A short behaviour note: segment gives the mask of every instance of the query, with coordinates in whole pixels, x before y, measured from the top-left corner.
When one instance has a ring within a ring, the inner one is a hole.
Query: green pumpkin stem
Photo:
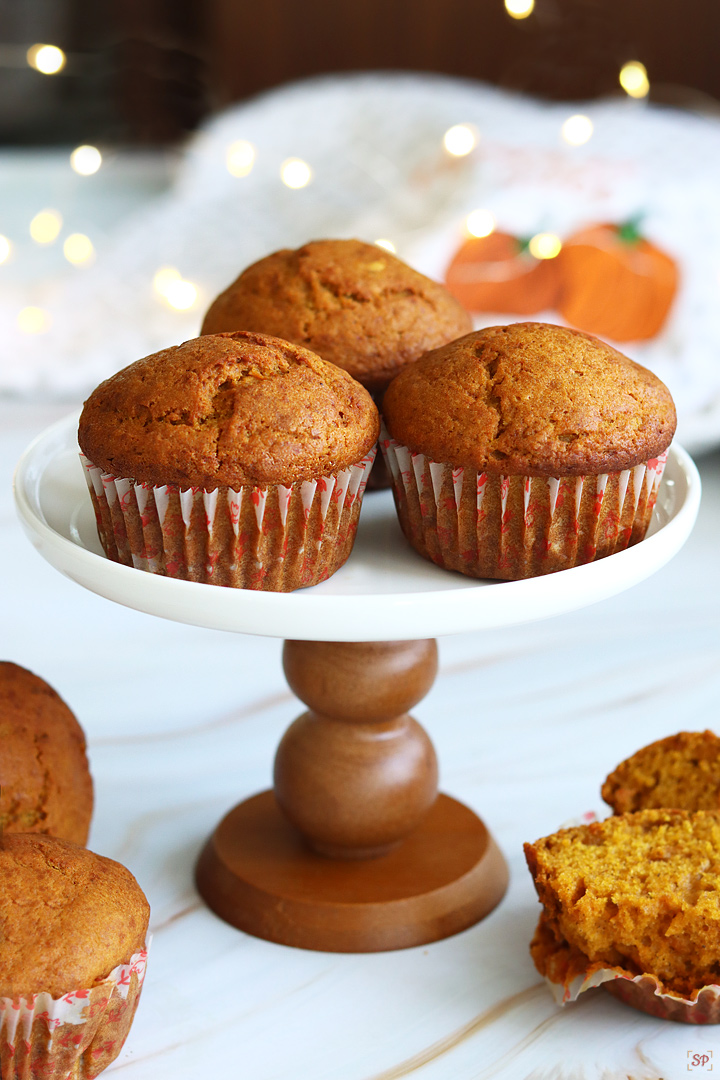
[[[617,234],[620,240],[629,245],[634,245],[644,238],[639,228],[645,214],[639,212],[618,227]]]

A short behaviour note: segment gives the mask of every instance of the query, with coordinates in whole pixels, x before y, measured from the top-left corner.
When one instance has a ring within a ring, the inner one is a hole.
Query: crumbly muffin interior
[[[659,740],[640,750],[620,764],[606,779],[601,790],[603,799],[618,814],[653,808],[673,808],[691,811],[720,809],[720,739],[711,731],[698,732],[684,732]]]
[[[561,831],[525,847],[527,861],[544,909],[531,949],[536,968],[554,982],[566,982],[576,974],[602,967],[617,967],[632,975],[654,973],[670,991],[686,995],[705,985],[720,982],[720,813],[703,811],[693,814],[676,810],[647,810]]]

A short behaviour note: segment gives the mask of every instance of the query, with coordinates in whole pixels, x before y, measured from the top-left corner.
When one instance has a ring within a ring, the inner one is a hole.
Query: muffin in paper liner
[[[550,573],[606,557],[642,540],[648,530],[668,451],[631,469],[597,475],[553,477],[494,474],[432,461],[391,438],[383,425],[380,442],[392,478],[396,506],[402,530],[416,551],[440,566],[472,577],[514,580]]]
[[[108,558],[135,568],[175,578],[230,587],[284,592],[317,584],[331,576],[347,560],[354,542],[362,499],[376,452],[374,446],[360,461],[335,475],[283,485],[244,486],[237,490],[224,485],[210,491],[192,486],[184,490],[174,483],[160,486],[112,476],[80,455],[94,509],[101,543]]]
[[[0,1080],[91,1080],[99,1075],[119,1054],[130,1030],[139,999],[146,970],[147,946],[127,962],[114,968],[102,982],[55,998],[44,992],[21,998],[0,998]]]
[[[569,953],[568,947],[555,942],[541,916],[532,944],[541,942],[548,949],[556,948],[555,954],[551,959],[557,961],[558,970],[565,967],[565,974],[559,982],[546,975],[546,981],[557,1003],[563,1005],[573,1002],[585,991],[600,987],[627,1005],[656,1017],[683,1023],[704,1025],[720,1023],[720,985],[710,984],[693,991],[689,998],[668,990],[657,976],[647,973],[635,975],[619,967],[604,967],[598,963],[588,963],[585,971],[579,971],[577,954],[569,964],[562,953]]]

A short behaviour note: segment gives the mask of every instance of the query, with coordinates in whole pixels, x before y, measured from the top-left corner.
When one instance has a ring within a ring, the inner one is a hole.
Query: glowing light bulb
[[[640,61],[632,61],[624,64],[619,74],[619,80],[620,84],[627,94],[634,98],[641,98],[646,96],[649,92],[649,82],[645,66]]]
[[[50,328],[52,320],[49,314],[42,309],[34,306],[27,306],[18,313],[17,320],[18,327],[23,333],[32,334],[40,334],[45,332]]]
[[[479,238],[485,237],[489,235],[495,230],[496,224],[493,214],[489,210],[483,209],[476,209],[470,213],[466,219],[465,225],[468,233],[472,236]]]
[[[12,246],[8,238],[0,234],[0,264],[1,264],[7,261],[11,255],[12,251]]]
[[[249,142],[245,140],[239,140],[232,143],[227,147],[226,156],[226,166],[231,175],[238,177],[243,177],[248,175],[251,171],[253,167],[256,155],[255,147]]]
[[[562,247],[562,243],[559,237],[552,233],[538,233],[530,239],[528,247],[531,255],[537,259],[550,259],[556,257],[559,253]]]
[[[168,283],[164,293],[165,298],[170,306],[176,310],[189,310],[194,304],[198,295],[197,287],[192,283],[183,279],[179,279]]]
[[[40,72],[47,75],[53,75],[62,70],[66,62],[66,56],[62,49],[56,46],[48,44],[35,44],[27,50],[26,57],[28,65]]]
[[[384,238],[374,240],[374,244],[377,246],[391,253],[395,254],[397,250],[396,247],[392,241]]]
[[[476,147],[479,135],[473,126],[466,124],[458,124],[448,129],[444,135],[443,142],[446,151],[451,155],[460,157],[468,155]]]
[[[512,18],[519,19],[523,19],[529,16],[534,9],[535,4],[535,0],[504,0],[505,9]]]
[[[76,148],[70,155],[70,163],[73,170],[80,175],[88,176],[97,172],[102,164],[102,156],[100,152],[96,147],[89,145],[83,145]]]
[[[307,185],[310,181],[312,177],[312,171],[309,165],[300,159],[296,158],[288,158],[282,164],[280,172],[282,182],[291,189],[299,189]]]
[[[569,144],[577,146],[582,145],[590,139],[593,133],[593,124],[590,118],[581,114],[575,114],[567,119],[562,126],[562,136]]]
[[[94,261],[95,252],[94,247],[89,237],[84,234],[78,233],[73,233],[67,237],[63,245],[63,253],[66,259],[71,263],[75,265],[80,265],[87,264]]]
[[[168,288],[177,282],[181,280],[181,274],[176,268],[169,266],[165,266],[158,269],[153,278],[153,284],[156,291],[162,296],[166,296]]]
[[[29,229],[32,239],[39,244],[48,244],[54,242],[59,234],[62,227],[62,217],[60,213],[53,209],[47,209],[37,213],[30,223]]]

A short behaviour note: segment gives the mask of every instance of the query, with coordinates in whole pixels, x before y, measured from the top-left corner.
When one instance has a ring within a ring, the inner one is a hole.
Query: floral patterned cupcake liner
[[[244,486],[237,490],[224,486],[208,491],[193,486],[183,490],[176,484],[154,485],[108,474],[80,454],[94,508],[100,540],[108,559],[153,573],[186,580],[239,588],[289,591],[325,580],[347,560],[354,542],[363,494],[376,452],[375,447],[360,461],[335,475],[289,485]]]
[[[391,475],[399,521],[408,540],[420,553],[438,565],[477,578],[519,579],[554,572],[610,555],[642,540],[649,526],[668,452],[628,470],[589,476],[550,477],[494,474],[432,461],[392,439],[383,426],[380,442]]]
[[[57,999],[44,992],[17,999],[0,997],[0,1074],[3,1080],[91,1080],[99,1075],[119,1054],[130,1030],[139,999],[146,971],[147,952],[145,948],[117,967],[100,983],[90,988],[76,990]]]

